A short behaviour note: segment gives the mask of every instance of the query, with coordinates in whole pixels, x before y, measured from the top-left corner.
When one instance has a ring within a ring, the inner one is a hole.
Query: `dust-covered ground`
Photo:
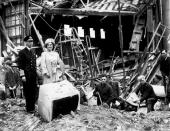
[[[96,130],[107,131],[145,131],[143,130],[150,131],[170,131],[170,111],[157,111],[146,114],[139,112],[141,113],[131,112],[126,112],[121,110],[111,109],[107,109],[103,107],[94,106],[94,107],[87,106],[81,105],[81,110],[77,111],[77,112],[62,116],[62,115],[48,123],[43,120],[38,114],[38,113],[33,114],[29,114],[25,112],[25,101],[22,99],[8,99],[4,101],[0,101],[0,131],[32,131],[30,130],[37,131],[92,131]]]

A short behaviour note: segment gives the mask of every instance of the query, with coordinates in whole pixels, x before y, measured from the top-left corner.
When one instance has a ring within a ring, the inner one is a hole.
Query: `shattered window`
[[[12,40],[15,45],[20,45],[21,43],[22,36],[24,36],[24,9],[24,5],[22,4],[11,4],[11,6],[9,6],[6,8],[5,9],[5,27],[6,27],[9,38]]]
[[[105,33],[104,29],[100,29],[101,39],[105,39]]]
[[[71,36],[71,30],[70,26],[65,24],[64,27],[64,35],[67,36]]]
[[[95,32],[94,28],[90,28],[90,36],[91,38],[95,38]]]
[[[84,29],[82,27],[78,27],[78,33],[79,37],[84,37]]]

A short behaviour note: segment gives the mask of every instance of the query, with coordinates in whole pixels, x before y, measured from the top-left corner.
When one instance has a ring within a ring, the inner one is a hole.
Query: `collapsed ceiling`
[[[125,15],[128,14],[132,15],[137,13],[141,11],[147,4],[149,4],[155,0],[46,0],[45,0],[38,2],[36,2],[31,0],[30,2],[37,6],[49,10],[45,12],[48,13],[61,14],[65,14],[88,15],[114,15],[119,13],[119,1],[120,1],[120,12]],[[35,8],[33,12],[35,12],[36,9]]]

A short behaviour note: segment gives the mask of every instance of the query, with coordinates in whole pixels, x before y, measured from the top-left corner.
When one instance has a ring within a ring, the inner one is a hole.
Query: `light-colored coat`
[[[64,72],[64,64],[62,60],[60,58],[58,53],[53,51],[51,52],[43,52],[41,56],[41,66],[43,78],[43,84],[52,83],[58,81],[60,76],[62,75],[62,72]],[[46,75],[44,74],[47,74],[51,77],[49,77]]]

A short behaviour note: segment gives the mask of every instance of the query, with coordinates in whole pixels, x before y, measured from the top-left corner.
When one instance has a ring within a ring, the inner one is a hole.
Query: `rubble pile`
[[[29,130],[40,131],[47,130],[51,131],[56,130],[72,131],[95,130],[113,130],[118,131],[122,130],[129,131],[133,130],[137,131],[148,130],[165,130],[170,128],[170,112],[166,111],[161,111],[157,112],[157,111],[149,113],[147,115],[141,112],[126,112],[122,110],[121,110],[106,108],[99,106],[87,106],[81,105],[81,109],[78,111],[73,113],[73,112],[67,115],[59,115],[58,118],[57,118],[52,121],[48,123],[43,120],[38,114],[37,112],[34,114],[30,114],[25,112],[25,101],[22,99],[8,99],[5,101],[1,101],[0,112],[0,130]]]

